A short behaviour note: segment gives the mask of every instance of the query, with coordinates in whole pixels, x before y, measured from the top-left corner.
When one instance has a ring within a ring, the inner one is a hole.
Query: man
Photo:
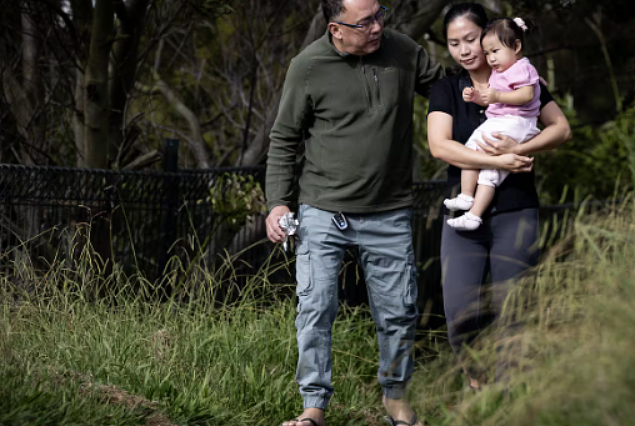
[[[410,226],[412,195],[412,123],[415,92],[426,96],[430,85],[442,76],[441,66],[431,63],[425,50],[406,36],[383,28],[386,9],[375,0],[321,0],[328,28],[326,34],[293,59],[287,74],[278,116],[272,130],[266,181],[267,200],[270,213],[266,221],[268,238],[274,243],[282,242],[286,235],[278,222],[293,202],[297,148],[305,140],[305,157],[299,180],[299,239],[296,262],[298,313],[296,322],[299,357],[296,377],[304,400],[304,412],[296,419],[286,422],[284,426],[323,426],[325,409],[333,392],[331,385],[331,332],[338,308],[337,278],[344,252],[351,247],[357,248],[368,288],[371,309],[377,328],[380,352],[379,382],[382,386],[383,402],[393,424],[420,425],[405,399],[405,390],[413,369],[412,349],[417,319],[415,269]]]

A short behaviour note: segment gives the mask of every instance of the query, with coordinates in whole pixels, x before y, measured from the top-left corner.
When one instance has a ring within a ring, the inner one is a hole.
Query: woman
[[[486,275],[490,272],[494,290],[492,301],[494,314],[499,316],[511,282],[529,268],[537,264],[539,255],[537,244],[539,226],[538,221],[539,203],[533,173],[526,173],[532,170],[532,160],[528,155],[553,149],[571,138],[569,125],[564,115],[545,87],[541,85],[540,121],[545,127],[538,136],[522,144],[503,136],[493,134],[493,138],[484,138],[489,145],[481,145],[482,153],[463,146],[474,130],[485,120],[485,107],[472,102],[464,102],[462,95],[464,88],[473,87],[480,92],[486,92],[491,71],[481,47],[480,36],[488,20],[484,8],[478,4],[466,3],[453,6],[445,16],[444,26],[449,52],[461,69],[458,74],[439,81],[431,88],[428,118],[428,139],[432,155],[449,163],[448,180],[448,197],[459,189],[461,169],[503,169],[515,172],[497,190],[489,212],[484,215],[483,224],[478,230],[469,232],[457,231],[444,223],[441,246],[441,258],[443,274],[444,305],[450,343],[456,354],[460,355],[464,345],[469,345],[479,330],[480,303],[481,291]],[[481,386],[480,379],[468,371],[471,387],[478,390]]]

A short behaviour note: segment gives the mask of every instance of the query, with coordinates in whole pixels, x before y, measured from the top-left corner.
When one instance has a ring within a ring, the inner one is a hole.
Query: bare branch
[[[157,150],[153,150],[149,152],[138,157],[123,167],[122,170],[138,170],[153,164],[161,160],[161,153]]]
[[[162,94],[168,103],[185,119],[189,126],[191,135],[188,139],[193,153],[196,159],[198,168],[205,169],[210,167],[209,158],[205,147],[205,143],[198,118],[194,112],[190,109],[170,86],[159,77],[158,72],[155,76],[156,81],[154,86],[150,91]],[[148,91],[148,89],[138,85],[141,90]]]

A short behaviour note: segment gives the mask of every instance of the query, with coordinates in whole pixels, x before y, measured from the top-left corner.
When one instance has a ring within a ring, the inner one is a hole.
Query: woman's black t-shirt
[[[428,114],[437,111],[447,113],[453,117],[453,140],[465,144],[478,126],[486,120],[485,112],[486,108],[472,102],[463,102],[462,93],[464,88],[473,86],[467,72],[463,71],[457,75],[447,77],[435,83],[431,88]],[[495,197],[491,205],[491,213],[509,211],[540,206],[534,180],[535,176],[533,172],[525,173],[510,174],[501,185],[497,188]],[[450,164],[448,171],[448,183],[446,197],[456,196],[460,188],[461,169]],[[545,86],[541,84],[540,109],[554,99]]]

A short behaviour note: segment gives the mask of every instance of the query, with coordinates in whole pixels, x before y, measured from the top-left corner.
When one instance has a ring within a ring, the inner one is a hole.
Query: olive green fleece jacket
[[[431,62],[427,53],[421,46],[408,37],[395,31],[384,30],[379,50],[366,56],[355,56],[336,51],[328,32],[293,59],[288,70],[277,117],[270,135],[271,142],[267,162],[266,191],[268,209],[297,201],[323,210],[356,213],[369,213],[406,207],[412,205],[412,127],[415,92],[427,97],[430,85],[444,75],[441,66]],[[299,193],[294,189],[295,181],[297,148],[305,140],[305,155],[299,178]]]

